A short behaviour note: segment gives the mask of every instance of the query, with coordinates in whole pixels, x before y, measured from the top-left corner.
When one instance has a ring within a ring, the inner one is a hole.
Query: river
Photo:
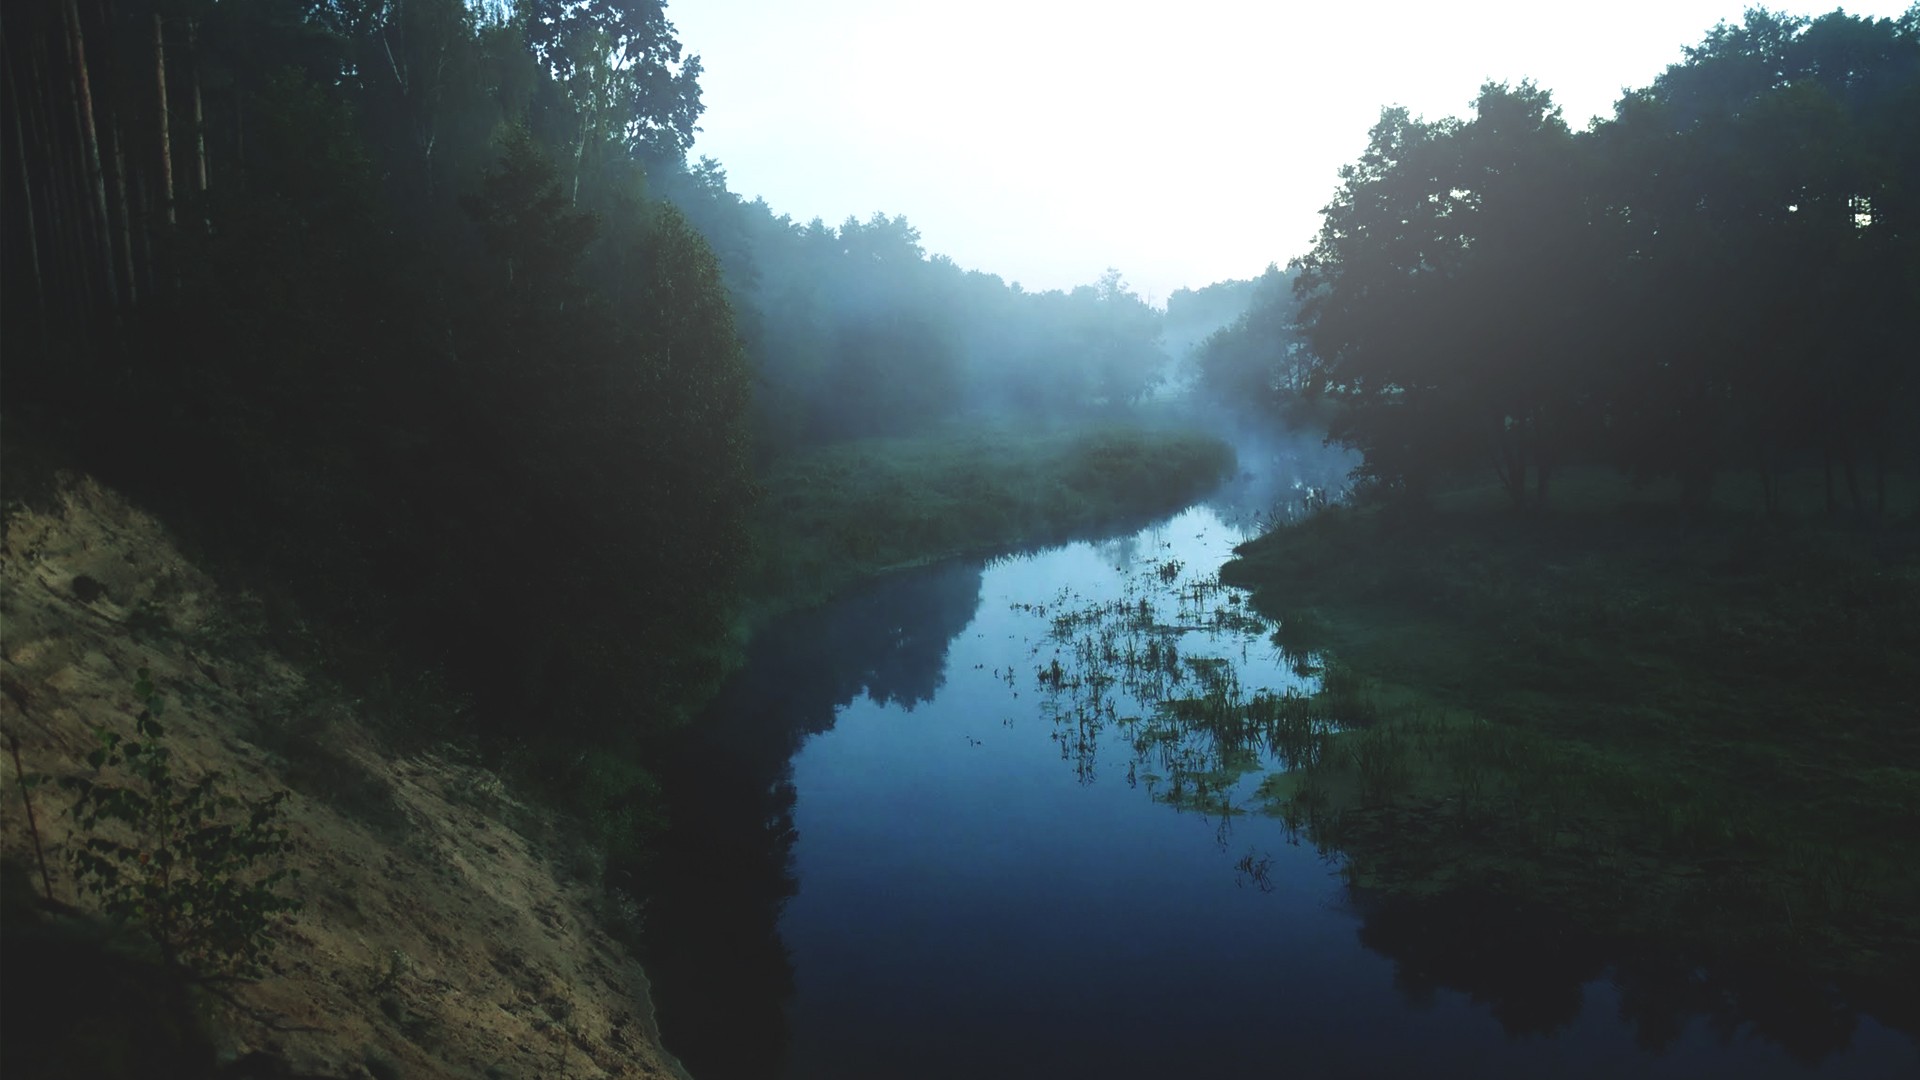
[[[1311,692],[1314,658],[1283,654],[1237,593],[1213,581],[1243,530],[1201,504],[1137,532],[993,561],[952,563],[874,583],[827,608],[786,619],[755,642],[749,663],[663,767],[674,825],[664,842],[647,917],[648,957],[665,1042],[699,1079],[814,1078],[1288,1076],[1920,1076],[1915,1040],[1858,1011],[1829,988],[1621,953],[1495,898],[1407,906],[1363,895],[1342,878],[1340,857],[1257,807],[1257,785],[1289,764],[1284,744],[1228,739],[1170,716],[1162,701],[1218,694]]]

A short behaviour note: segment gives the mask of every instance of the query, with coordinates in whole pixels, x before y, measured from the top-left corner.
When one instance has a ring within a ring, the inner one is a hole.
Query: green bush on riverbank
[[[758,523],[759,555],[748,582],[757,618],[822,601],[862,577],[959,555],[983,554],[1062,540],[1123,521],[1172,512],[1211,488],[1234,464],[1231,448],[1207,435],[1098,426],[1039,433],[1002,429],[958,430],[913,439],[870,439],[837,444],[787,459],[768,475]]]
[[[1891,971],[1920,957],[1920,839],[1913,827],[1920,793],[1920,532],[1911,524],[1865,529],[1814,519],[1767,521],[1732,511],[1691,515],[1654,501],[1612,498],[1596,476],[1580,506],[1551,514],[1514,514],[1464,491],[1424,515],[1340,509],[1245,545],[1222,577],[1253,588],[1260,609],[1294,626],[1288,645],[1316,650],[1368,681],[1376,726],[1334,737],[1302,804],[1299,779],[1270,789],[1279,807],[1311,820],[1319,840],[1347,851],[1357,880],[1397,892],[1489,887],[1570,913],[1593,930],[1653,935],[1710,949],[1781,954],[1829,971]]]

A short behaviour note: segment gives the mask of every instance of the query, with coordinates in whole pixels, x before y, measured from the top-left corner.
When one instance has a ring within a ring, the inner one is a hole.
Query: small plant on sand
[[[98,747],[88,756],[92,777],[68,777],[62,782],[78,794],[72,813],[83,837],[71,856],[80,891],[93,897],[110,919],[137,926],[154,939],[167,963],[203,978],[254,975],[272,944],[271,931],[281,915],[299,908],[298,902],[278,891],[299,872],[279,865],[293,846],[281,817],[286,792],[248,800],[221,792],[218,772],[189,783],[175,775],[159,719],[166,707],[146,668],[139,669],[134,692],[141,707],[133,740],[101,728]]]

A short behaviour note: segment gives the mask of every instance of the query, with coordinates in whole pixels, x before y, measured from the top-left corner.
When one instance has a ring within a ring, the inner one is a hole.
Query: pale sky
[[[1622,88],[1645,86],[1718,21],[1740,21],[1741,0],[1619,0],[1605,4],[1408,0],[1317,3],[1210,0],[981,0],[937,5],[898,0],[671,0],[668,12],[686,49],[702,56],[705,112],[693,154],[719,159],[734,191],[800,221],[902,213],[921,231],[926,249],[1039,291],[1091,283],[1110,265],[1157,304],[1178,287],[1251,276],[1308,248],[1342,165],[1358,156],[1383,105],[1402,105],[1427,118],[1464,114],[1483,81],[1532,79],[1550,90],[1575,129],[1610,111]],[[1894,17],[1910,0],[1846,4],[1853,14]],[[1805,14],[1832,9],[1777,0],[1768,6]]]

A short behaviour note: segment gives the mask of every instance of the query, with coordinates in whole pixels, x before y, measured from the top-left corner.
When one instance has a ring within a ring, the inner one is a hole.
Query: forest
[[[1650,86],[1623,96],[1612,119],[1572,132],[1544,87],[1488,83],[1465,118],[1424,119],[1385,109],[1360,160],[1347,166],[1313,248],[1261,282],[1252,310],[1199,353],[1204,384],[1226,395],[1339,405],[1331,436],[1366,453],[1365,478],[1385,491],[1425,492],[1443,475],[1491,468],[1516,506],[1547,501],[1556,471],[1571,463],[1613,465],[1639,481],[1674,477],[1695,504],[1729,471],[1756,475],[1766,511],[1778,510],[1781,473],[1812,462],[1823,471],[1826,507],[1884,515],[1888,472],[1914,455],[1913,341],[1919,338],[1914,231],[1920,146],[1912,119],[1920,105],[1916,19],[1869,21],[1837,13],[1812,20],[1753,11],[1742,25],[1723,24]]]
[[[1887,720],[1914,699],[1920,405],[1920,6],[1895,19],[1747,12],[1582,131],[1535,82],[1487,82],[1460,118],[1384,107],[1304,252],[1278,252],[1263,275],[1180,290],[1155,307],[1115,269],[1074,289],[1032,291],[929,250],[905,215],[800,221],[730,189],[724,162],[694,156],[703,74],[658,0],[25,0],[3,15],[0,194],[0,402],[8,507],[44,501],[67,469],[94,474],[153,511],[230,587],[257,600],[261,631],[377,714],[396,748],[456,745],[594,836],[609,888],[643,893],[666,818],[660,749],[715,702],[767,625],[911,566],[1032,549],[1166,517],[1245,469],[1227,446],[1246,430],[1352,450],[1360,464],[1335,496],[1308,485],[1298,524],[1252,541],[1224,573],[1314,649],[1435,709],[1475,708],[1498,727],[1546,701],[1567,704],[1566,746],[1508,760],[1564,777],[1599,809],[1663,799],[1701,817],[1665,826],[1659,858],[1698,860],[1702,836],[1747,836],[1766,782],[1806,796],[1807,815],[1777,851],[1757,840],[1662,933],[1727,916],[1739,888],[1791,897],[1833,948],[1801,961],[1852,975],[1912,957],[1911,868],[1914,731]],[[1416,873],[1369,806],[1321,834],[1390,891]],[[1523,842],[1437,812],[1417,841],[1474,865],[1474,842]],[[1597,702],[1656,711],[1698,694],[1700,718],[1602,734]],[[1649,669],[1654,704],[1618,702],[1605,666],[1626,658]],[[1658,770],[1593,764],[1658,727]],[[1845,738],[1816,749],[1789,709],[1822,714]],[[1678,773],[1743,739],[1771,749]],[[1660,649],[1700,665],[1663,683]],[[1770,698],[1768,677],[1817,671]],[[1823,829],[1857,834],[1817,858]],[[1838,795],[1879,754],[1893,764]],[[1546,873],[1540,895],[1585,887]],[[1772,737],[1800,756],[1779,774]]]
[[[10,457],[83,466],[134,493],[287,609],[280,622],[316,631],[342,680],[389,694],[419,737],[480,736],[620,838],[634,834],[648,781],[633,742],[676,725],[711,696],[736,652],[758,471],[797,447],[1014,416],[1069,422],[1119,416],[1161,377],[1158,316],[1114,274],[1070,293],[1029,294],[925,252],[904,218],[799,225],[728,192],[719,165],[685,160],[701,110],[698,58],[684,55],[661,3],[621,0],[586,3],[74,3],[27,4],[6,17],[5,393]],[[525,719],[536,707],[549,738],[528,739]]]

